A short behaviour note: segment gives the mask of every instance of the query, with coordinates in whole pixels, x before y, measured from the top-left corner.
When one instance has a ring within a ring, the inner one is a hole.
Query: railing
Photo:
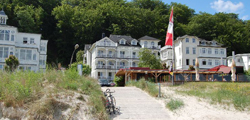
[[[156,46],[146,45],[142,45],[142,48],[146,48],[155,49],[161,49],[161,45]]]
[[[99,42],[95,45],[98,46],[116,46],[116,44],[109,42]]]
[[[132,58],[134,59],[138,59],[140,58],[135,55],[133,55]]]
[[[113,80],[114,78],[115,77],[108,76],[107,79],[109,80]]]
[[[129,66],[117,66],[117,69],[122,69],[129,68]]]
[[[98,65],[97,64],[96,69],[122,69],[129,68],[129,66],[119,66],[115,67],[115,65],[106,65],[108,66],[104,65]],[[136,66],[138,65],[134,66],[132,67],[138,67]]]
[[[106,77],[102,76],[98,76],[98,79],[106,79]]]

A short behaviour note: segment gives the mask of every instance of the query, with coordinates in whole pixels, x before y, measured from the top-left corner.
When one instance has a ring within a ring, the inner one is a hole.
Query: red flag
[[[173,6],[172,8],[169,21],[168,29],[165,42],[165,45],[173,46],[173,19],[174,21],[173,16]]]

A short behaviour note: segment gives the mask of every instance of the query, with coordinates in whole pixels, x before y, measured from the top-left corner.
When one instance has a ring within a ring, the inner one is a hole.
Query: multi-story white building
[[[90,65],[92,69],[91,72],[91,77],[98,79],[107,79],[111,81],[114,79],[114,76],[117,71],[122,68],[137,67],[138,67],[139,60],[138,55],[141,48],[147,48],[153,51],[151,53],[157,56],[159,51],[161,47],[157,43],[161,41],[160,40],[147,36],[145,36],[139,39],[135,39],[130,36],[120,35],[110,35],[110,37],[105,37],[91,45],[85,45],[85,55],[84,55],[87,65]]]
[[[250,53],[245,53],[247,54],[236,54],[234,58],[236,66],[243,66],[244,70],[249,70],[250,68]],[[232,64],[232,56],[228,56],[227,58],[228,66],[231,66]]]
[[[35,71],[36,72],[40,70],[44,71],[46,69],[47,49],[47,44],[48,40],[41,40],[41,34],[25,33],[18,32],[17,28],[12,26],[6,25],[8,17],[7,16],[3,10],[1,11],[0,12],[0,69],[4,70],[5,61],[5,57],[6,59],[9,55],[13,55],[17,57],[19,61],[19,65],[18,67],[19,69]]]
[[[195,66],[195,61],[197,57],[199,61],[199,68],[202,69],[207,69],[220,65],[226,65],[226,47],[223,47],[222,44],[221,44],[214,40],[210,41],[204,40],[199,38],[195,36],[191,36],[185,35],[186,36],[179,37],[175,40],[174,41],[175,69],[187,70],[189,68],[189,64]],[[167,66],[170,66],[172,61],[172,47],[170,46],[164,46],[160,51],[160,56],[162,61],[166,63]]]

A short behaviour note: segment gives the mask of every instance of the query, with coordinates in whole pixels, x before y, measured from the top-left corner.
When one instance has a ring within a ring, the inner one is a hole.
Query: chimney
[[[105,33],[102,33],[102,38],[104,38],[105,37]]]

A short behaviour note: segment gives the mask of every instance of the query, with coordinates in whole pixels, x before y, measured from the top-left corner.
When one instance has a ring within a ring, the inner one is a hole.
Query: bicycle
[[[106,90],[104,93],[105,98],[106,96],[106,110],[107,108],[111,115],[111,109],[115,115],[116,110],[115,112],[116,106],[116,101],[114,97],[114,95],[113,97],[111,93],[114,93],[116,91],[112,92],[111,92],[109,88],[107,89]]]

